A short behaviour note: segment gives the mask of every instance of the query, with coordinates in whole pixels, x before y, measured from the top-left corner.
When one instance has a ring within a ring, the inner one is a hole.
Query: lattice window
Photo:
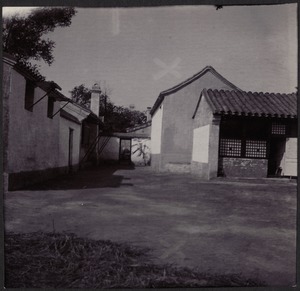
[[[271,133],[274,134],[281,135],[285,135],[286,131],[286,125],[284,124],[276,123],[272,123],[272,128]]]
[[[241,155],[241,140],[235,139],[221,139],[220,142],[220,155],[223,156],[231,156],[240,157]]]
[[[267,142],[265,141],[251,140],[247,140],[246,143],[245,156],[248,157],[262,158],[266,158],[267,154]]]

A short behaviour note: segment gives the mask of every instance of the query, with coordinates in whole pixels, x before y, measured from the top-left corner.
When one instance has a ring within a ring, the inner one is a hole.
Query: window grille
[[[250,140],[246,140],[246,144],[245,155],[247,157],[262,158],[266,158],[267,154],[267,143],[266,141]]]
[[[285,135],[286,131],[286,125],[284,124],[276,123],[272,123],[272,134]]]
[[[240,157],[241,155],[241,140],[235,139],[221,139],[220,142],[220,155],[223,156],[229,156]]]

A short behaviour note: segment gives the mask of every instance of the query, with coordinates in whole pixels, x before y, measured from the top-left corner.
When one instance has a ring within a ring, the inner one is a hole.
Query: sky
[[[203,69],[207,65],[213,66],[219,73],[242,90],[262,92],[289,93],[296,91],[297,81],[297,4],[284,4],[280,5],[256,6],[226,6],[218,10],[213,6],[182,6],[131,8],[77,8],[77,14],[73,17],[71,27],[59,28],[46,36],[57,43],[53,52],[55,60],[51,67],[40,61],[40,72],[50,81],[55,81],[62,89],[62,93],[69,97],[69,91],[76,86],[83,84],[90,88],[97,82],[111,91],[109,99],[117,105],[128,106],[133,103],[138,110],[144,110],[148,107],[152,107],[160,92],[180,83]],[[29,8],[3,7],[3,16],[17,13],[26,13]]]

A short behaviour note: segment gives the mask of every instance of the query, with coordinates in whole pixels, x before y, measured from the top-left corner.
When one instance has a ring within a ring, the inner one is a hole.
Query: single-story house
[[[4,189],[13,190],[42,180],[56,175],[59,171],[59,124],[60,118],[54,115],[60,108],[60,101],[69,100],[58,91],[59,86],[53,82],[46,82],[43,77],[27,66],[16,62],[15,58],[5,53],[3,55],[3,85],[2,89],[3,105],[3,143]]]
[[[151,144],[151,164],[157,171],[168,171],[192,173],[206,179],[221,176],[265,177],[270,176],[297,176],[297,94],[281,94],[244,92],[216,72],[212,67],[208,66],[191,78],[168,90],[161,92],[151,111],[152,119]]]
[[[201,93],[204,88],[209,88],[229,90],[241,90],[223,77],[211,66],[208,66],[190,78],[171,88],[160,93],[155,103],[150,112],[152,118],[151,139],[151,165],[155,170],[162,171],[189,172],[192,155],[193,139],[193,121],[192,117]]]
[[[77,169],[79,164],[96,163],[97,159],[96,148],[92,146],[95,139],[99,134],[101,127],[100,117],[92,111],[76,104],[59,92],[61,88],[54,82],[45,81],[45,78],[26,64],[19,63],[11,55],[3,53],[3,73],[2,86],[3,108],[3,168],[4,190],[16,190],[32,184],[38,183],[61,174]]]
[[[61,101],[60,118],[60,125],[59,132],[60,130],[59,149],[59,160],[60,166],[64,171],[66,173],[76,171],[81,166],[86,166],[90,163],[95,163],[92,154],[86,155],[90,146],[93,142],[92,139],[97,133],[97,125],[101,123],[100,119],[89,109],[81,106],[69,99],[68,101]],[[91,133],[92,129],[95,131]]]
[[[229,90],[204,89],[200,96],[193,115],[193,144],[191,164],[191,172],[203,178],[208,179],[218,176],[238,177],[263,177],[286,176],[297,176],[297,97],[296,93],[288,94],[261,93]]]

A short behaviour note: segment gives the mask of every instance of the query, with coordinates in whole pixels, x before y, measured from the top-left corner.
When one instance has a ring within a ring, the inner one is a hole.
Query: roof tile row
[[[293,118],[297,118],[297,96],[295,93],[287,94],[263,93],[239,91],[235,90],[231,91],[221,90],[204,89],[204,93],[215,115],[216,114],[226,114],[252,116],[267,116],[272,117]]]

